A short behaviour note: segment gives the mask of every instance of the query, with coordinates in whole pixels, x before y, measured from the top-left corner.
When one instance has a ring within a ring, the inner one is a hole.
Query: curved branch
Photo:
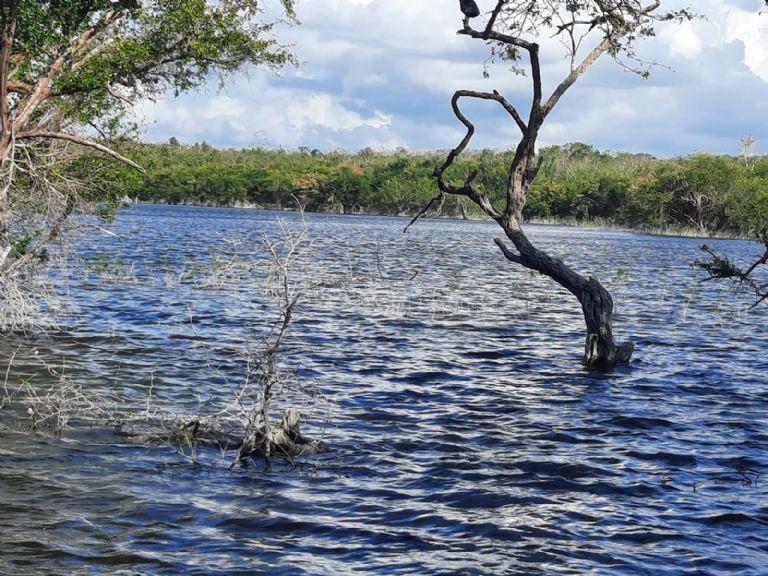
[[[460,90],[455,92],[451,102],[454,113],[460,122],[468,129],[460,144],[451,150],[443,163],[435,169],[433,175],[437,180],[439,192],[419,212],[408,224],[403,231],[407,233],[411,226],[428,212],[436,201],[444,202],[445,194],[461,195],[468,197],[476,204],[481,207],[488,216],[498,221],[501,215],[494,207],[486,194],[478,191],[474,188],[473,183],[477,175],[477,170],[468,174],[463,186],[456,186],[446,181],[443,174],[454,162],[459,155],[463,152],[474,134],[475,128],[473,124],[463,113],[458,104],[459,100],[463,97],[468,97],[498,101],[513,118],[523,133],[527,132],[527,127],[517,111],[504,97],[495,90],[491,93],[466,90]]]
[[[462,124],[467,128],[467,132],[458,145],[450,151],[445,161],[435,170],[434,175],[438,180],[441,190],[451,193],[456,193],[452,190],[447,190],[444,180],[442,176],[445,170],[452,165],[455,160],[466,147],[474,134],[475,128],[473,124],[463,114],[458,105],[459,98],[472,91],[458,90],[452,98],[451,103],[455,115]]]
[[[512,45],[513,45],[526,50],[531,50],[536,44],[518,37],[500,33],[488,29],[481,31],[476,30],[470,27],[466,27],[463,29],[458,31],[458,34],[467,35],[473,38],[485,40],[490,40]]]
[[[511,261],[518,264],[524,265],[524,262],[520,255],[517,254],[510,250],[503,241],[502,239],[498,238],[494,238],[494,242],[500,249],[506,258]]]
[[[475,189],[472,184],[478,172],[474,171],[468,175],[463,185],[458,187],[447,182],[443,176],[445,171],[465,149],[474,134],[475,128],[471,121],[464,115],[459,106],[459,100],[463,97],[471,97],[498,101],[515,119],[518,124],[525,126],[515,109],[497,92],[488,93],[465,90],[458,90],[452,98],[452,108],[457,119],[467,128],[467,132],[457,147],[451,150],[443,164],[436,168],[434,175],[437,180],[440,191],[444,193],[467,196],[469,198],[484,210],[486,214],[496,221],[502,216],[494,207],[486,194]]]
[[[496,90],[490,93],[486,92],[480,92],[468,90],[461,90],[456,93],[460,93],[461,97],[470,97],[480,99],[497,101],[513,118],[523,134],[527,132],[528,128],[515,107],[510,103]]]
[[[33,130],[20,133],[15,136],[17,140],[30,139],[47,139],[68,141],[86,147],[92,148],[125,164],[130,167],[135,169],[141,173],[145,172],[144,168],[135,162],[104,145],[76,136],[64,133],[53,132],[41,130]]]

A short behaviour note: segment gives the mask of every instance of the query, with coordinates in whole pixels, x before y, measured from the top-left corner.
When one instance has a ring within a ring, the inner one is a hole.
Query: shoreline
[[[628,232],[641,235],[706,240],[725,240],[758,241],[752,238],[736,233],[720,232],[713,234],[704,234],[693,228],[637,228],[619,225],[605,220],[539,219],[524,220],[523,225],[554,226]],[[277,204],[272,205],[238,201],[229,203],[148,201],[124,198],[119,201],[123,207],[139,205],[177,206],[271,211],[280,212],[296,212],[296,207],[287,207]],[[366,210],[361,207],[351,211],[344,211],[343,206],[334,206],[323,209],[305,209],[308,213],[341,215],[346,216],[371,216],[392,217],[410,219],[416,214]],[[491,218],[470,214],[464,215],[444,214],[425,216],[421,218],[473,222],[492,222]]]

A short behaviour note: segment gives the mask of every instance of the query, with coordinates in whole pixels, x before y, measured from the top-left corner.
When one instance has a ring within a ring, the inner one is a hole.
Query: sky
[[[491,65],[489,79],[482,75],[489,53],[484,43],[456,33],[462,21],[457,0],[298,0],[297,12],[301,25],[276,29],[280,40],[293,45],[302,66],[276,74],[256,68],[228,81],[222,90],[215,81],[198,93],[140,104],[138,114],[145,124],[145,141],[162,142],[174,136],[183,143],[206,142],[218,147],[241,148],[254,147],[356,151],[368,146],[380,152],[403,148],[411,150],[440,150],[455,147],[465,132],[451,111],[450,100],[455,89],[498,90],[523,111],[530,102],[530,77],[513,75],[505,64]],[[546,122],[539,136],[539,146],[581,141],[606,151],[646,152],[661,158],[700,152],[738,154],[740,138],[755,138],[754,153],[768,155],[768,9],[760,13],[763,0],[670,0],[661,5],[670,8],[691,5],[707,19],[661,25],[656,37],[638,44],[638,54],[645,60],[659,62],[647,80],[624,70],[608,57],[601,59],[566,94]],[[470,148],[508,149],[516,144],[519,134],[513,120],[494,102],[468,102],[462,107],[478,128]],[[540,38],[544,92],[551,92],[568,72],[568,60],[556,39]],[[472,23],[479,28],[495,0],[476,0],[483,14]]]

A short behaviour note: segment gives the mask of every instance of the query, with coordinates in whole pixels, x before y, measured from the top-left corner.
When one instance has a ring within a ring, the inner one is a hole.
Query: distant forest
[[[415,215],[437,192],[432,172],[444,157],[444,152],[416,152],[401,150],[381,154],[368,148],[354,154],[303,149],[293,151],[260,149],[222,150],[203,143],[185,147],[173,139],[167,144],[124,144],[121,151],[146,168],[146,175],[104,164],[99,168],[114,197],[128,197],[147,202],[225,206],[252,206],[278,209],[295,208],[295,195],[308,211],[394,215]],[[581,142],[541,149],[542,167],[529,195],[524,215],[527,220],[604,224],[668,232],[687,230],[702,234],[740,234],[754,236],[765,232],[768,221],[768,156],[732,156],[700,154],[661,160],[647,154],[603,152]],[[485,150],[467,153],[449,171],[456,180],[473,171],[477,171],[476,185],[502,206],[506,174],[513,152]],[[455,217],[478,217],[473,205],[461,198],[447,198],[441,215]],[[94,170],[92,160],[79,169]]]

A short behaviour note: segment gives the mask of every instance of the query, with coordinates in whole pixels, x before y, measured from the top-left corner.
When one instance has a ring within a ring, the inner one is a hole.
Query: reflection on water
[[[216,451],[200,455],[205,467],[190,467],[170,449],[126,444],[108,430],[77,427],[62,438],[25,433],[8,420],[0,432],[0,574],[617,574],[764,574],[768,561],[768,507],[762,475],[767,471],[768,339],[764,311],[747,312],[727,289],[699,284],[689,265],[697,254],[697,241],[578,229],[530,227],[533,240],[582,270],[594,273],[613,289],[617,302],[617,336],[637,341],[636,363],[607,375],[590,374],[579,366],[584,326],[572,297],[546,280],[507,263],[491,243],[495,228],[485,223],[425,221],[402,236],[403,219],[307,215],[312,246],[296,272],[298,280],[312,283],[296,316],[286,362],[334,403],[328,428],[314,428],[334,450],[293,467],[285,463],[268,474],[258,465],[229,472]],[[240,375],[243,346],[268,332],[273,308],[263,291],[265,268],[258,238],[276,232],[275,213],[143,206],[120,214],[115,238],[98,238],[83,249],[92,262],[120,263],[71,281],[67,289],[81,311],[65,321],[61,331],[31,344],[44,352],[51,349],[72,381],[142,407],[151,381],[159,401],[171,406],[217,405],[229,392],[222,380]],[[47,377],[27,347],[16,356],[16,374],[39,382]],[[723,248],[748,255],[750,245],[733,241]],[[5,342],[6,362],[17,343]],[[109,273],[131,282],[109,282]]]

